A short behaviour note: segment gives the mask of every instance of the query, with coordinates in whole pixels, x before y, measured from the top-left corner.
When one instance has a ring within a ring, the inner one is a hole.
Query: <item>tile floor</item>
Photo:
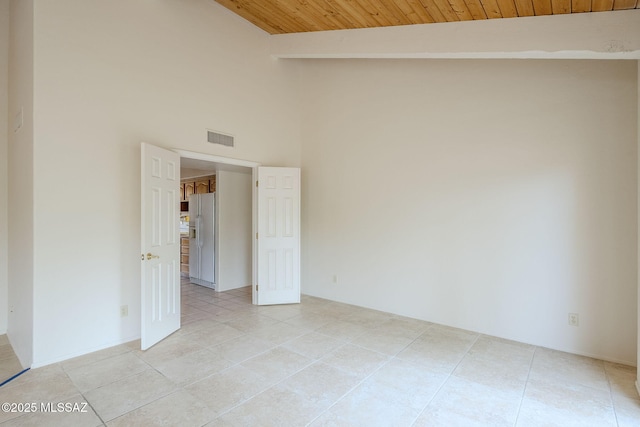
[[[87,412],[27,413],[0,412],[1,426],[219,426],[544,426],[640,426],[640,400],[635,388],[635,368],[569,354],[306,296],[300,305],[258,307],[251,305],[249,288],[218,293],[185,282],[182,294],[183,328],[145,353],[139,350],[139,342],[129,343],[31,371],[0,388],[0,402],[59,402]],[[21,370],[4,335],[0,339],[0,380]]]

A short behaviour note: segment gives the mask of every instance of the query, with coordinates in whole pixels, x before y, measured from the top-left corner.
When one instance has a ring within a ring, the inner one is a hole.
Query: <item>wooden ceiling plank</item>
[[[552,9],[551,0],[533,0],[533,4],[534,12],[536,16],[548,15],[552,15],[553,13]]]
[[[378,24],[356,0],[342,0],[338,1],[330,0],[326,0],[331,7],[335,9],[347,19],[357,22],[360,28],[365,28],[376,27]]]
[[[497,0],[481,0],[482,5],[487,17],[490,19],[502,18],[502,14],[499,6]]]
[[[285,33],[302,32],[308,31],[305,26],[288,17],[284,10],[277,4],[269,3],[265,4],[265,0],[237,0],[237,2],[243,5],[246,9],[251,11],[254,15],[272,27],[280,29]]]
[[[566,14],[571,13],[571,0],[551,0],[553,14]]]
[[[425,9],[421,7],[416,10],[412,4],[407,0],[391,0],[395,2],[397,6],[408,19],[411,24],[420,24],[427,23],[433,21],[425,21],[424,15],[426,14],[430,19],[430,16],[426,13]],[[422,13],[418,12],[421,11]]]
[[[432,23],[436,22],[428,11],[422,4],[419,0],[407,0],[407,2],[412,8],[417,15],[421,18],[423,23]]]
[[[487,19],[487,15],[484,9],[482,2],[479,0],[465,0],[466,5],[474,20],[478,20]]]
[[[596,12],[597,11],[609,11],[613,10],[614,4],[614,0],[592,0],[592,11]]]
[[[452,6],[448,0],[433,0],[436,5],[443,15],[448,22],[455,22],[460,20],[458,16]]]
[[[447,20],[442,13],[433,0],[419,0],[425,9],[433,18],[435,23],[440,23],[447,22]]]
[[[532,0],[515,0],[516,7],[518,14],[519,17],[531,16],[535,16],[535,13]]]
[[[358,28],[353,21],[350,21],[331,7],[328,3],[321,0],[294,0],[303,5],[307,13],[316,21],[324,24],[327,30],[334,30]]]
[[[312,15],[308,13],[309,11],[306,5],[303,4],[297,0],[279,0],[275,3],[278,4],[282,10],[287,11],[287,15],[304,27],[308,31],[320,31],[329,29],[324,21],[320,19],[314,19]]]
[[[393,0],[369,0],[370,3],[394,25],[406,25],[411,23],[403,13],[398,7]]]
[[[504,18],[508,18],[517,17],[518,13],[514,0],[497,0],[501,13]]]
[[[591,0],[572,0],[571,5],[571,12],[574,13],[590,12],[591,10]]]
[[[378,22],[378,26],[390,26],[394,25],[392,20],[389,20],[388,16],[380,12],[377,8],[374,3],[373,3],[368,0],[356,0],[369,15],[373,19]]]
[[[459,21],[469,21],[474,19],[468,8],[464,0],[448,0],[452,8],[458,17]]]
[[[281,34],[286,32],[282,30],[284,29],[274,27],[265,22],[249,11],[236,0],[216,0],[216,2],[240,16],[263,30],[270,34]]]
[[[614,0],[613,10],[618,10],[633,9],[638,7],[638,3],[637,0]]]

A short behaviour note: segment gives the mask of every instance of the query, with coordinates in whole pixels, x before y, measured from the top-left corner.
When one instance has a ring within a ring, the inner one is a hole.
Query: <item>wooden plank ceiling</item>
[[[571,13],[598,12],[639,8],[640,0],[215,0],[219,3],[270,34],[276,34],[392,26],[501,18],[509,18]]]

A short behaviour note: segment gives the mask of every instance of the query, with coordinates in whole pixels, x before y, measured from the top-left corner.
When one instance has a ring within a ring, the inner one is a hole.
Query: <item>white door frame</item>
[[[172,149],[182,158],[186,158],[230,165],[235,166],[247,167],[252,169],[252,182],[256,182],[257,178],[257,168],[262,165],[257,162],[220,156],[195,152],[179,149]],[[254,286],[257,280],[257,248],[256,239],[252,237],[252,304],[257,305],[257,295],[254,291]],[[257,231],[257,193],[255,185],[252,185],[252,236],[255,236]]]

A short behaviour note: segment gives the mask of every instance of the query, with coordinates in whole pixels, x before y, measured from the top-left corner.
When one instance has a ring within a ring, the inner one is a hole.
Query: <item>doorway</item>
[[[259,164],[240,160],[176,150],[181,158],[181,181],[187,177],[187,188],[194,187],[194,193],[210,193],[206,199],[214,201],[215,213],[209,220],[215,221],[211,235],[214,244],[213,255],[213,265],[207,266],[211,261],[210,257],[202,258],[204,253],[195,242],[201,243],[210,237],[203,234],[195,239],[195,218],[186,218],[191,225],[183,236],[187,236],[190,246],[188,256],[181,256],[182,270],[190,270],[185,265],[208,267],[214,274],[212,287],[219,292],[247,287],[253,283],[254,274],[253,213],[253,193],[252,188],[254,169]],[[195,186],[205,178],[210,185],[208,189],[199,189]],[[193,271],[188,271],[191,283],[202,284]],[[189,199],[201,203],[206,197],[196,194]],[[196,211],[190,206],[191,213],[188,217]],[[206,271],[206,267],[195,271]]]

